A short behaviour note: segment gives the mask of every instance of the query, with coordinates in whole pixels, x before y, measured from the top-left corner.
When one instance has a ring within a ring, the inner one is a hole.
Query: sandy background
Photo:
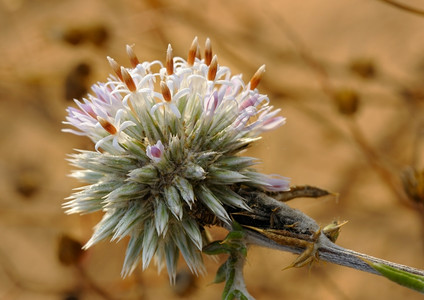
[[[66,265],[66,258],[72,257],[57,248],[62,235],[73,237],[70,248],[87,241],[100,215],[66,216],[61,208],[63,201],[79,183],[67,177],[70,169],[64,158],[76,148],[92,149],[92,145],[85,139],[60,132],[67,107],[73,103],[68,98],[81,97],[93,82],[104,80],[110,71],[107,54],[128,67],[124,45],[133,44],[140,60],[164,59],[167,44],[171,42],[176,55],[185,56],[194,36],[198,36],[202,44],[208,36],[221,64],[230,66],[235,74],[242,72],[246,81],[262,63],[267,65],[267,72],[260,86],[261,92],[268,94],[276,107],[282,108],[288,124],[267,135],[246,153],[258,157],[264,162],[259,168],[267,173],[279,173],[292,179],[293,184],[312,184],[341,194],[339,199],[299,199],[289,203],[316,219],[319,224],[326,225],[334,219],[349,220],[338,240],[339,245],[399,263],[424,269],[424,215],[409,202],[401,201],[393,190],[403,192],[397,178],[407,166],[423,169],[424,18],[397,9],[375,0],[229,1],[41,0],[0,0],[0,299],[219,299],[223,286],[210,284],[219,265],[206,257],[208,275],[195,279],[186,276],[189,288],[185,288],[183,279],[178,285],[182,292],[170,287],[165,273],[158,276],[153,266],[145,272],[138,270],[129,278],[121,281],[120,274],[126,243],[100,243],[85,253],[78,267]],[[259,299],[421,299],[420,295],[379,277],[322,262],[312,268],[280,270],[294,259],[293,255],[254,247],[249,253],[245,273],[249,291]],[[330,86],[330,93],[341,90],[353,91],[359,98],[359,108],[353,118],[368,144],[378,154],[372,162],[384,162],[394,183],[390,187],[367,158],[367,154],[352,134],[347,117],[339,113],[335,103],[323,89],[322,83]],[[311,56],[320,64],[318,68],[311,67]],[[181,263],[181,275],[187,274]],[[328,75],[319,72],[323,67]],[[218,230],[215,236],[225,234]]]

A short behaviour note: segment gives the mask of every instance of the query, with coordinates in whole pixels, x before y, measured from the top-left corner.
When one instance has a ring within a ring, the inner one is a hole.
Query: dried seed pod
[[[337,108],[340,113],[344,115],[352,115],[356,113],[359,107],[359,102],[360,98],[357,92],[351,89],[349,89],[343,88],[336,91],[335,92],[333,96],[334,101]]]
[[[17,192],[23,196],[28,199],[34,196],[40,189],[41,185],[43,181],[43,176],[41,170],[35,166],[25,165],[17,173],[15,179],[15,188]]]
[[[81,99],[87,93],[88,89],[87,84],[88,86],[88,79],[91,72],[91,68],[90,65],[84,62],[81,62],[74,67],[67,75],[65,79],[64,87],[65,91],[65,99],[68,100]]]
[[[84,253],[82,249],[83,245],[80,242],[66,234],[64,234],[59,237],[58,246],[58,258],[61,263],[66,266],[73,265],[77,265],[80,261]]]
[[[411,167],[403,172],[401,177],[404,189],[408,197],[414,202],[424,204],[424,170],[417,170]]]
[[[356,59],[352,61],[349,65],[349,68],[351,72],[360,77],[366,79],[371,79],[376,77],[377,73],[377,71],[374,63],[373,60],[365,58],[359,58],[361,59]]]

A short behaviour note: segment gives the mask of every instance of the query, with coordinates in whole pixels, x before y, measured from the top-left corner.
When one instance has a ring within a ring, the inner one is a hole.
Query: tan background
[[[124,45],[133,44],[140,60],[164,59],[167,43],[171,42],[176,55],[185,56],[194,36],[198,36],[202,45],[209,36],[221,64],[230,66],[235,74],[242,72],[247,81],[261,64],[267,64],[267,72],[260,86],[261,92],[269,94],[274,105],[282,108],[288,124],[268,134],[246,154],[259,157],[264,163],[258,167],[266,173],[278,173],[292,178],[293,184],[312,184],[341,194],[338,202],[333,199],[301,199],[291,202],[325,226],[334,219],[349,220],[338,241],[341,246],[418,268],[424,268],[424,216],[400,201],[370,165],[348,129],[346,118],[339,113],[319,84],[322,78],[299,52],[299,41],[295,44],[293,38],[302,40],[307,55],[315,57],[326,70],[333,88],[349,87],[360,94],[361,103],[356,119],[367,140],[393,168],[396,178],[407,165],[423,168],[422,142],[424,59],[424,18],[397,9],[375,0],[227,1],[58,0],[0,0],[0,299],[181,299],[169,286],[166,273],[157,276],[153,266],[145,272],[137,271],[129,278],[121,281],[120,272],[125,250],[125,240],[119,244],[104,242],[85,253],[78,272],[76,267],[62,265],[58,259],[58,239],[64,233],[82,243],[87,241],[100,215],[66,216],[61,208],[64,199],[78,183],[66,176],[71,171],[64,158],[76,148],[92,148],[88,140],[60,132],[66,109],[72,102],[65,99],[65,91],[74,92],[97,81],[104,81],[110,71],[105,57],[109,55],[128,67]],[[420,299],[420,295],[379,277],[322,262],[310,269],[280,270],[294,259],[293,255],[254,247],[249,253],[245,270],[248,289],[258,299]],[[208,275],[197,279],[184,299],[219,299],[223,285],[211,285],[218,264],[206,257]],[[369,60],[376,66],[376,76],[369,79],[360,78],[348,68],[356,60]],[[71,72],[80,62],[89,65],[89,76]],[[69,44],[71,32],[75,37],[83,39],[75,45]],[[66,84],[67,76],[74,80]]]

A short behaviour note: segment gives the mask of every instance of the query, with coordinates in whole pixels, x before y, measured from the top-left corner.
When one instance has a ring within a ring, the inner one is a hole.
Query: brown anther
[[[217,57],[218,56],[214,55],[211,62],[209,66],[208,75],[208,80],[212,81],[215,80],[216,75],[218,66]]]
[[[208,67],[211,63],[212,59],[212,50],[211,43],[209,38],[206,39],[205,48],[205,63]]]
[[[99,116],[98,115],[97,119],[100,124],[106,131],[112,135],[116,134],[117,132],[117,130],[114,125],[110,123],[110,122]]]
[[[121,81],[124,81],[122,75],[120,67],[116,61],[112,58],[108,56],[107,57],[109,63],[115,73]]]
[[[167,74],[169,75],[173,75],[174,71],[173,55],[173,51],[171,46],[169,43],[166,56],[166,66]]]
[[[201,58],[201,54],[200,47],[201,46],[197,45],[196,52],[195,56],[200,60]]]
[[[135,83],[133,79],[126,69],[123,67],[121,67],[121,72],[123,80],[123,81],[127,87],[131,92],[135,92],[137,88],[136,87]]]
[[[199,38],[195,37],[192,43],[188,53],[187,64],[190,66],[192,66],[194,63],[196,56],[196,52],[198,48],[198,39]]]
[[[161,88],[161,92],[165,101],[167,102],[171,102],[172,99],[171,94],[171,93],[167,84],[163,81],[161,81],[160,86]]]
[[[126,47],[127,54],[129,58],[131,64],[134,69],[139,63],[139,61],[133,50],[132,46],[128,45]]]
[[[253,76],[250,81],[250,90],[254,90],[258,85],[259,84],[262,77],[265,71],[265,65],[262,65],[256,72]]]

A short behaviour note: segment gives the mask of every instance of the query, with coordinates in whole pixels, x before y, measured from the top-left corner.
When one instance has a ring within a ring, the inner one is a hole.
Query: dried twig
[[[383,2],[390,5],[405,11],[421,16],[424,16],[424,11],[417,8],[400,3],[392,0],[377,0]]]

